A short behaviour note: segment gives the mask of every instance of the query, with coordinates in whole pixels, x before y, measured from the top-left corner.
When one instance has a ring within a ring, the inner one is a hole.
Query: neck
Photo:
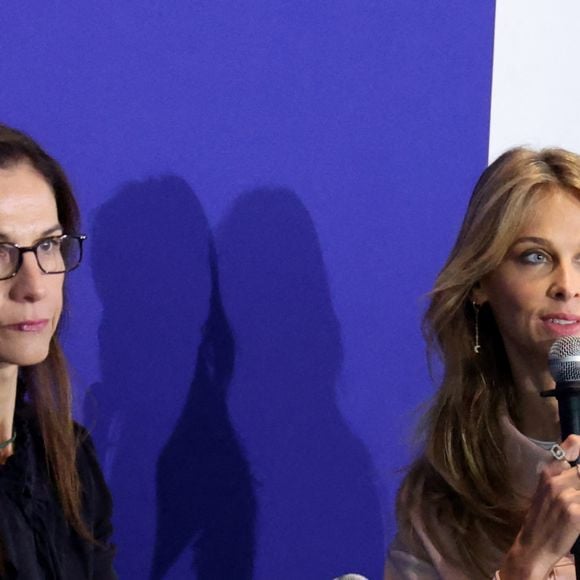
[[[545,364],[541,369],[533,366],[525,366],[512,363],[512,373],[518,395],[518,406],[520,410],[520,418],[518,427],[523,434],[532,438],[545,441],[558,441],[560,437],[560,429],[557,402],[555,398],[541,398],[540,393],[554,388],[554,383]]]
[[[12,437],[13,433],[14,417],[17,387],[18,367],[14,365],[0,365],[0,442],[6,441]],[[0,450],[0,463],[3,463],[13,452],[13,445],[10,445]]]

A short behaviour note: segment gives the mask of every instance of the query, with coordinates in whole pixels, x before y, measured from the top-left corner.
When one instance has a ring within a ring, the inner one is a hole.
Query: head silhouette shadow
[[[334,311],[320,244],[310,215],[298,197],[291,191],[280,188],[264,188],[241,195],[217,230],[216,241],[219,255],[223,299],[236,337],[238,356],[230,398],[232,417],[244,442],[258,487],[259,539],[256,554],[256,578],[324,578],[355,571],[373,577],[381,577],[384,554],[382,521],[369,453],[352,433],[337,407],[336,386],[343,357],[339,322]]]
[[[93,417],[94,436],[115,501],[115,540],[118,545],[117,567],[120,577],[148,578],[157,570],[167,570],[179,554],[167,549],[167,543],[179,538],[183,548],[202,535],[205,523],[200,515],[192,511],[189,519],[181,518],[177,529],[168,530],[159,514],[161,504],[168,514],[182,506],[207,501],[191,483],[191,466],[197,462],[198,477],[203,478],[203,463],[215,459],[198,454],[200,449],[208,453],[221,451],[204,440],[195,440],[203,434],[195,430],[182,430],[175,449],[179,453],[162,464],[183,495],[167,497],[163,493],[166,476],[156,467],[168,441],[173,438],[184,418],[185,409],[201,384],[193,379],[198,375],[199,350],[207,349],[203,330],[215,316],[212,309],[218,292],[210,229],[201,204],[185,181],[175,175],[125,184],[111,200],[99,207],[94,217],[92,263],[96,287],[104,308],[99,332],[101,379],[86,400],[84,417]],[[215,423],[223,429],[221,443],[238,451],[237,460],[245,466],[245,461],[224,413],[226,391],[223,385],[217,385],[203,400],[214,404],[201,411],[210,415],[220,409]],[[228,375],[227,367],[233,362],[219,360],[226,367],[218,372]],[[221,328],[227,334],[227,320]]]

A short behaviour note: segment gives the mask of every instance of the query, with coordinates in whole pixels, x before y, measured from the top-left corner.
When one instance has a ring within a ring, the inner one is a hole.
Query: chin
[[[43,348],[41,349],[33,349],[21,351],[17,353],[4,353],[0,351],[0,360],[6,363],[13,364],[20,367],[31,366],[41,363],[48,357],[49,349],[47,348]]]

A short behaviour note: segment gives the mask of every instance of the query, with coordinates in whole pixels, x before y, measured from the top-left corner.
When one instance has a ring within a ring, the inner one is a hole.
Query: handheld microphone
[[[565,336],[556,340],[550,349],[548,362],[551,375],[556,383],[555,389],[540,394],[545,397],[554,396],[558,401],[558,408],[562,440],[572,434],[580,434],[580,337],[572,336]]]
[[[556,340],[550,349],[548,361],[550,372],[556,384],[555,389],[540,393],[545,397],[555,396],[557,400],[562,440],[572,434],[580,434],[580,337],[572,336],[565,336]],[[574,555],[576,578],[580,580],[580,537],[575,543],[571,550]],[[570,465],[576,465],[578,461],[570,461]]]

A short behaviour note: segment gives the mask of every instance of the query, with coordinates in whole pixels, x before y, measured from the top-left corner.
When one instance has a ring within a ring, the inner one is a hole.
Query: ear
[[[469,297],[471,301],[481,306],[488,301],[487,293],[483,284],[479,280],[473,287],[470,293]]]

